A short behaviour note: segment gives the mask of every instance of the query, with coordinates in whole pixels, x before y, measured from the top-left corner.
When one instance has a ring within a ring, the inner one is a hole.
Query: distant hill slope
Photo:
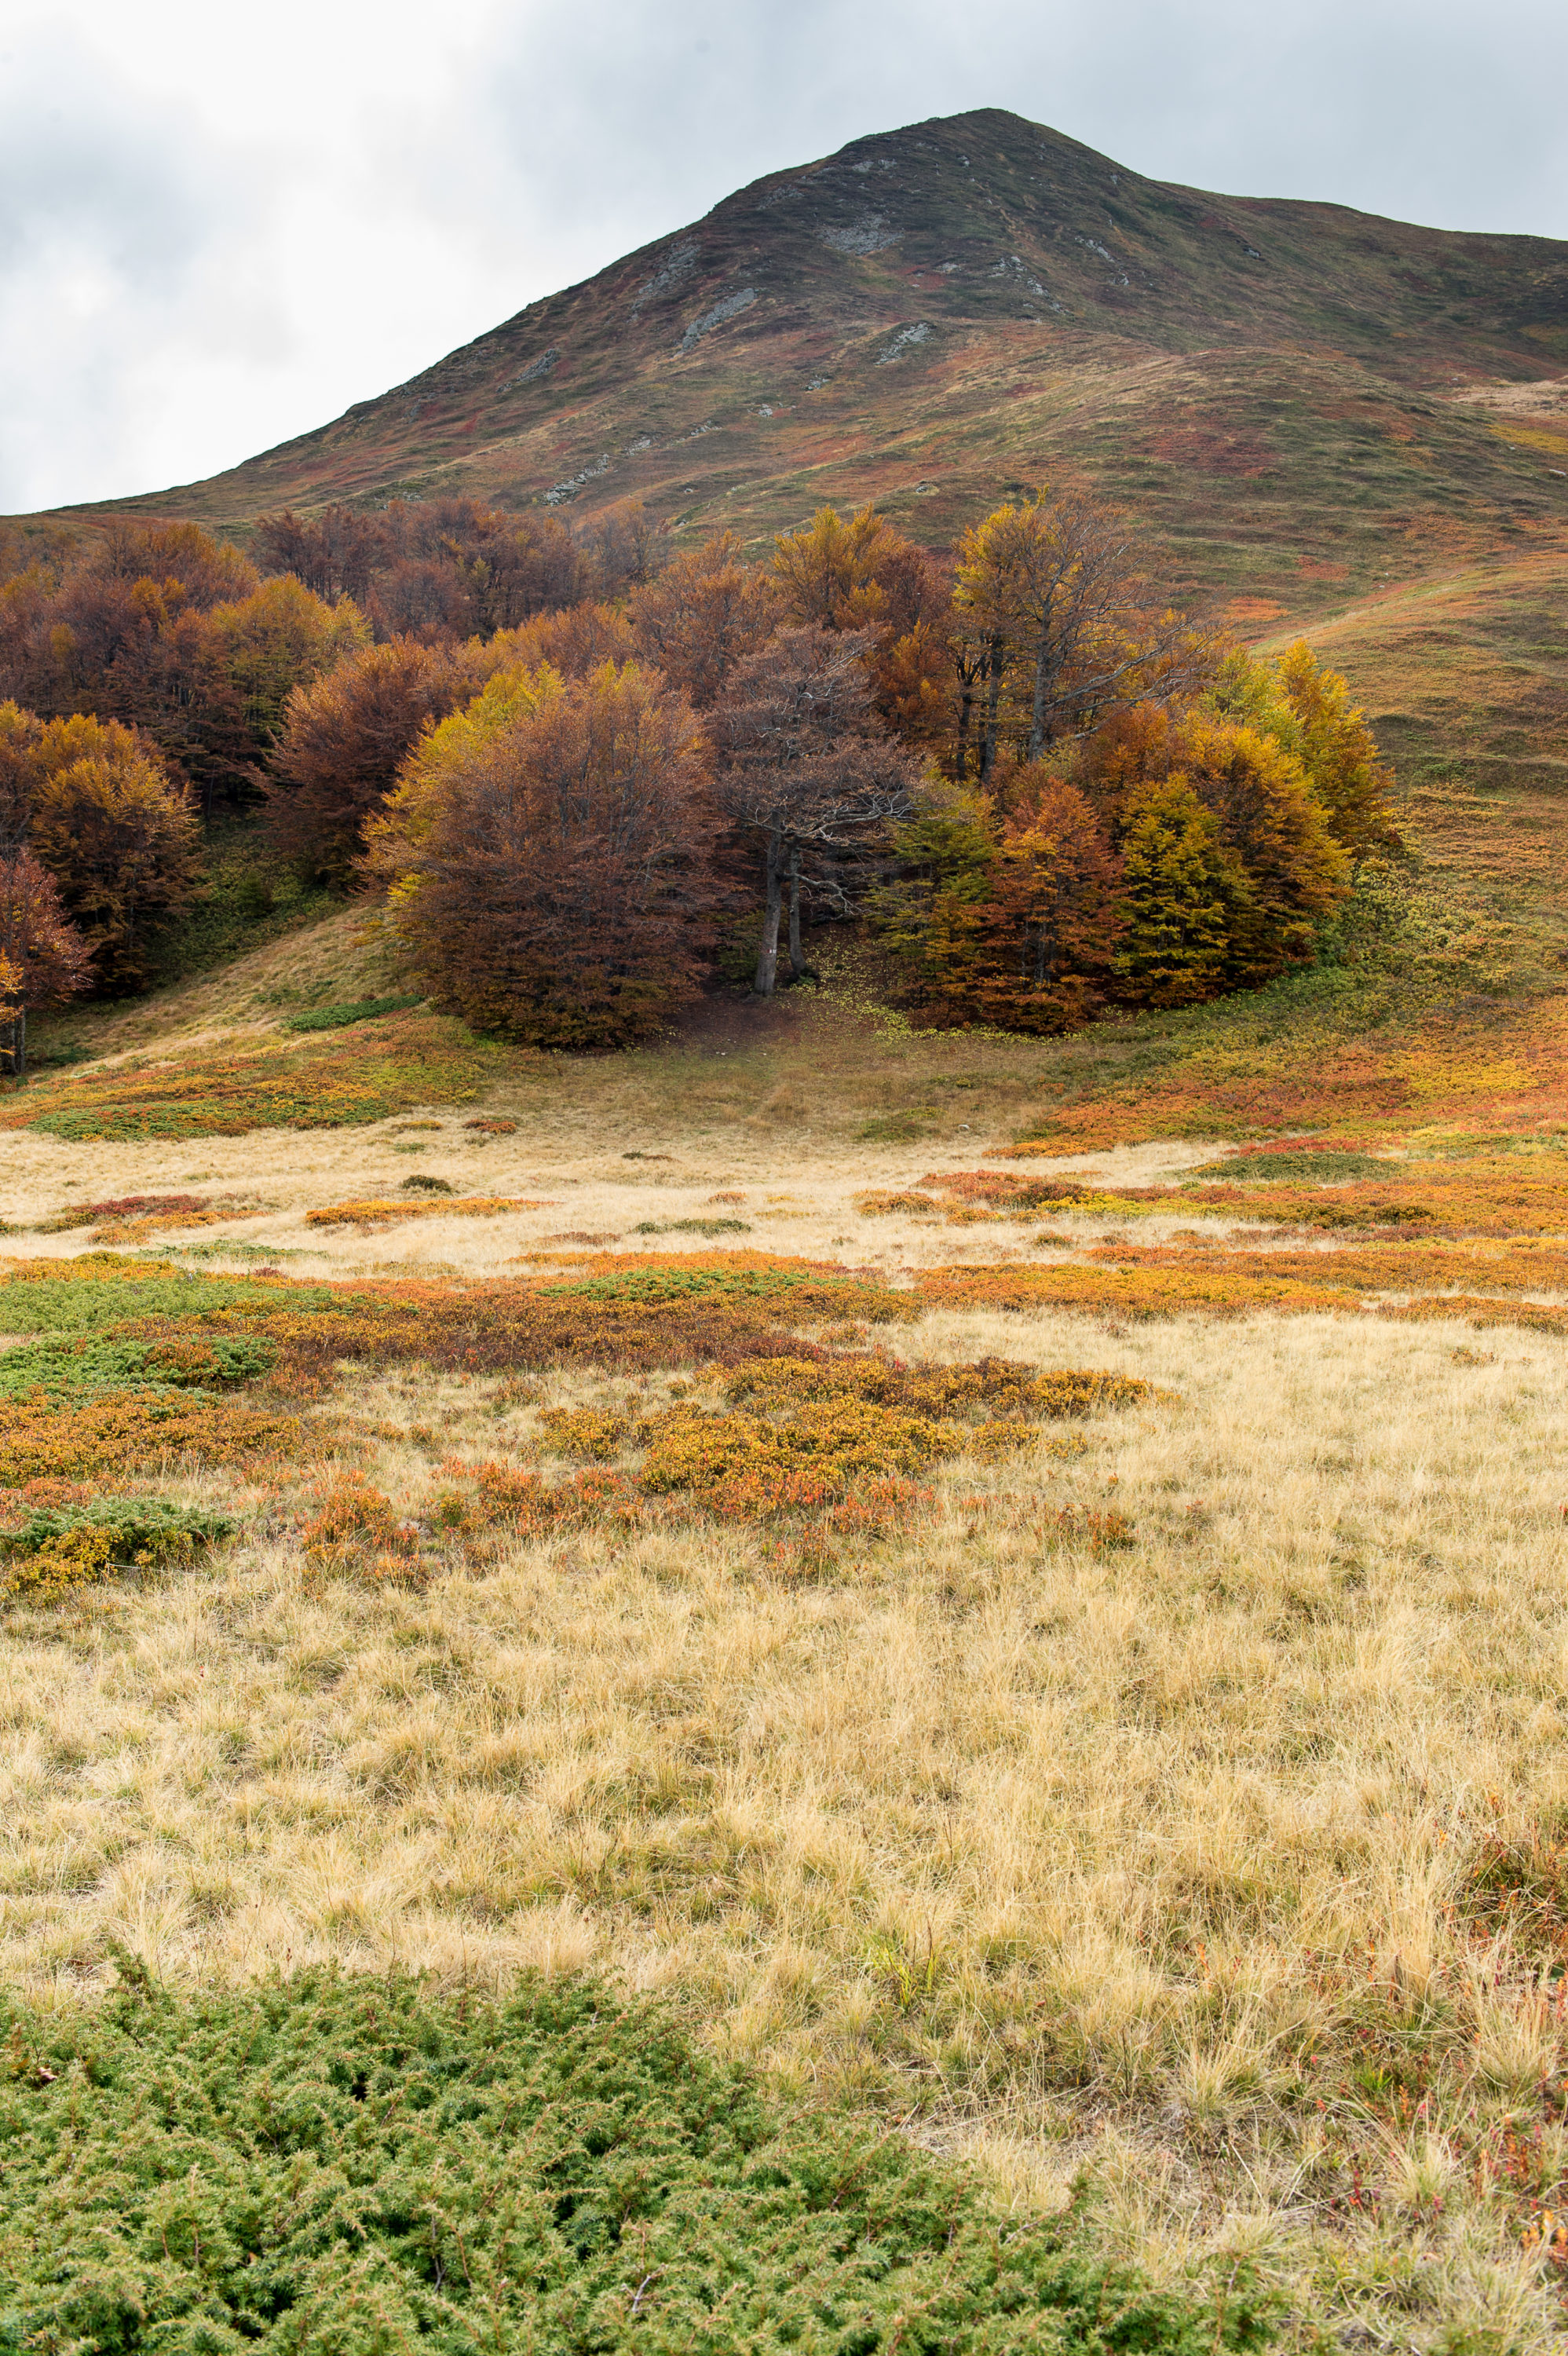
[[[1568,516],[1568,421],[1534,385],[1568,366],[1568,245],[1544,239],[1440,233],[1323,205],[1218,197],[1153,181],[1008,112],[986,110],[859,140],[827,160],[768,177],[585,283],[536,304],[400,387],[203,484],[69,512],[186,515],[234,531],[275,507],[460,491],[507,506],[546,504],[575,516],[635,495],[685,530],[728,523],[752,537],[797,522],[822,500],[877,503],[927,542],[941,542],[996,496],[1067,469],[1132,508],[1163,552],[1173,585],[1278,612],[1320,606],[1326,584],[1415,578],[1481,552],[1556,544]]]

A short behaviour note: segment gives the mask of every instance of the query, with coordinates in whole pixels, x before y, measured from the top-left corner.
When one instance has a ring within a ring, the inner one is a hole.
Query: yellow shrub
[[[114,1550],[113,1534],[104,1529],[83,1526],[70,1530],[7,1562],[1,1594],[37,1602],[51,1600],[72,1589],[93,1582],[104,1575],[112,1562]]]
[[[549,1444],[554,1452],[606,1462],[626,1446],[642,1445],[647,1436],[647,1426],[613,1410],[577,1409],[552,1409],[541,1411],[539,1421],[550,1436]]]

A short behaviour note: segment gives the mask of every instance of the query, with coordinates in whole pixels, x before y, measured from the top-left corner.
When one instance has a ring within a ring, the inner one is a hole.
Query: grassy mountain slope
[[[753,183],[697,222],[523,312],[399,388],[206,483],[111,505],[238,527],[269,508],[452,490],[578,513],[636,494],[684,527],[727,521],[752,536],[795,522],[821,499],[875,498],[923,539],[943,541],[984,499],[1065,466],[1134,506],[1188,587],[1265,595],[1294,609],[1313,584],[1404,575],[1497,544],[1557,538],[1568,502],[1561,416],[1536,414],[1527,390],[1568,362],[1568,250],[1552,240],[1447,234],[1328,206],[1223,198],[1150,181],[1041,126],[988,109],[853,142],[832,157]]]

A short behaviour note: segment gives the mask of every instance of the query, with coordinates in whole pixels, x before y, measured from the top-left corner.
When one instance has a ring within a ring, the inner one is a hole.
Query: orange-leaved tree
[[[310,685],[297,687],[288,698],[272,775],[265,781],[267,830],[280,854],[311,875],[340,888],[347,884],[364,846],[365,825],[393,788],[400,766],[426,727],[444,718],[467,700],[476,683],[449,650],[398,639],[357,649]]]
[[[809,527],[776,539],[771,580],[782,620],[798,625],[869,633],[866,660],[875,708],[884,725],[922,755],[937,751],[950,733],[955,707],[951,568],[907,538],[868,505],[845,520],[830,505],[818,509]]]
[[[683,553],[633,595],[630,611],[638,653],[663,671],[699,712],[709,708],[722,691],[738,663],[764,645],[780,618],[780,605],[770,578],[744,562],[739,536],[726,531]]]
[[[116,527],[60,556],[55,580],[37,565],[0,592],[0,690],[48,718],[85,712],[137,727],[198,787],[208,809],[219,787],[237,799],[249,799],[257,767],[269,757],[290,688],[314,678],[369,635],[358,610],[345,601],[331,605],[293,579],[260,583],[250,561],[194,526]]]
[[[642,652],[626,613],[616,605],[586,598],[559,610],[540,614],[486,640],[472,640],[462,649],[461,660],[475,672],[476,685],[503,670],[535,669],[544,663],[564,677],[582,679],[607,661],[621,665]]]
[[[607,663],[582,680],[567,680],[548,667],[497,674],[473,703],[421,739],[388,806],[368,827],[367,874],[387,884],[392,925],[421,987],[474,1023],[555,1048],[608,1047],[651,1033],[697,989],[720,893],[709,859],[720,825],[709,794],[709,754],[691,707],[654,671]]]
[[[1041,766],[1014,774],[1005,807],[970,788],[929,786],[918,818],[898,832],[901,879],[876,897],[876,916],[888,944],[905,960],[906,993],[944,1020],[1037,1033],[1061,1033],[1087,1020],[1110,991],[1124,926],[1120,866],[1092,806],[1072,783]]]
[[[148,978],[148,928],[187,906],[195,894],[199,877],[199,830],[187,788],[171,776],[153,745],[134,729],[82,713],[46,723],[37,740],[38,781],[34,793],[28,837],[30,847],[56,881],[66,910],[87,941],[100,982],[116,988],[138,988]]]
[[[30,1011],[59,1005],[86,987],[92,969],[89,947],[67,918],[53,878],[27,848],[0,849],[0,1032],[8,1033],[7,1061],[11,1075],[19,1081],[27,1076],[27,1017]]]

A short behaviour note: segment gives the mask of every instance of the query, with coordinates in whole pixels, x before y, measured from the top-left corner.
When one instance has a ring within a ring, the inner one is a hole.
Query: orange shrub
[[[362,1227],[380,1226],[405,1221],[443,1216],[471,1217],[495,1215],[555,1206],[550,1202],[529,1198],[436,1197],[415,1202],[380,1197],[351,1201],[307,1212],[304,1224],[313,1226],[352,1225]]]
[[[13,1487],[41,1479],[66,1479],[110,1472],[155,1470],[186,1462],[252,1467],[282,1458],[299,1462],[312,1453],[312,1440],[298,1417],[229,1404],[190,1400],[176,1394],[137,1392],[102,1394],[80,1406],[44,1393],[6,1403],[0,1433],[0,1487]]]

